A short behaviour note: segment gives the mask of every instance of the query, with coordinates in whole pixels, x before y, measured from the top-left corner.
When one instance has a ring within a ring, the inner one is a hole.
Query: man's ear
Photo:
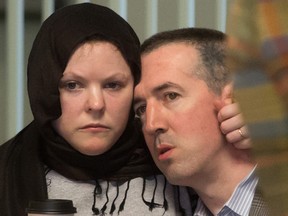
[[[222,104],[232,104],[233,102],[233,83],[230,83],[226,85],[223,89],[221,94],[221,98]]]

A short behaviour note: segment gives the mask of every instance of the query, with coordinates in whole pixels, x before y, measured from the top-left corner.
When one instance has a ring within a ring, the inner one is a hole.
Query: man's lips
[[[160,161],[165,160],[166,160],[171,156],[173,148],[174,148],[173,146],[165,144],[161,144],[157,146],[158,158]]]

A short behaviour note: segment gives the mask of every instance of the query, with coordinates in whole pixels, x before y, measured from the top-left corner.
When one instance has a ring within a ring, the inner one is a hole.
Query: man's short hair
[[[207,86],[215,93],[220,94],[224,86],[231,81],[230,74],[226,66],[226,51],[225,53],[226,45],[226,35],[219,31],[211,29],[199,28],[185,28],[161,32],[152,36],[143,42],[140,49],[141,55],[145,55],[162,46],[173,43],[183,43],[194,46],[199,52],[202,61],[203,62],[199,64],[199,68],[195,71],[193,73],[196,77],[206,82]]]

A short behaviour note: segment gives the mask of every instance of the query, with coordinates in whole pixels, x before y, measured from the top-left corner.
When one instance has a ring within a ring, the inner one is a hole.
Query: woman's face
[[[110,149],[116,142],[124,131],[127,123],[131,106],[133,95],[133,85],[134,83],[132,74],[128,65],[117,48],[110,43],[101,41],[102,42],[92,42],[86,43],[78,48],[71,57],[64,72],[59,84],[60,98],[62,114],[58,119],[53,122],[53,126],[60,135],[73,147],[80,152],[86,155],[98,155],[103,153]]]

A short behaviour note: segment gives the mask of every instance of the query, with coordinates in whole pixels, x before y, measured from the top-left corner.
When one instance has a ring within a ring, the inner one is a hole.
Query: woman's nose
[[[94,89],[90,91],[89,91],[87,95],[87,111],[102,111],[104,109],[105,105],[104,97],[102,92],[99,90]]]

